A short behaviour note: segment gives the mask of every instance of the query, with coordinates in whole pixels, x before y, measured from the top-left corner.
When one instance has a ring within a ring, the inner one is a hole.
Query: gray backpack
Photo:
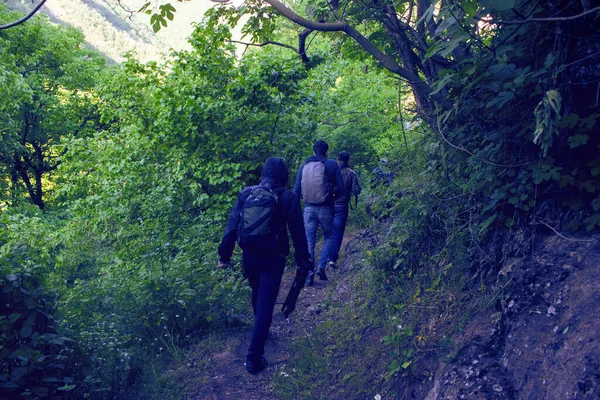
[[[324,162],[318,160],[316,161],[310,161],[303,166],[301,185],[302,197],[306,203],[315,204],[319,204],[325,202],[329,193],[329,183],[326,175]]]

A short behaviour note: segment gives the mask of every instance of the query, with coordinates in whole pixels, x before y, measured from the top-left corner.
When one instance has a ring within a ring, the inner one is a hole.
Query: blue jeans
[[[333,227],[333,233],[332,260],[333,262],[337,262],[344,234],[349,212],[348,206],[337,206],[334,208]]]
[[[252,336],[249,346],[247,356],[248,359],[259,359],[264,353],[264,349],[271,323],[275,304],[278,294],[284,270],[286,259],[283,255],[277,254],[265,255],[250,251],[243,251],[243,266],[248,280],[252,290],[252,304],[255,318]]]
[[[323,231],[324,242],[320,257],[318,264],[318,267],[324,269],[327,262],[331,260],[331,256],[333,241],[333,212],[331,207],[327,206],[306,206],[304,210],[304,221],[305,229],[310,255],[315,265],[317,265],[314,252],[317,234],[317,230],[320,224]],[[308,274],[312,275],[313,271]]]

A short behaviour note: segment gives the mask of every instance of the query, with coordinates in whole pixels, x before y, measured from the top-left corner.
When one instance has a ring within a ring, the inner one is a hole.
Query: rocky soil
[[[600,241],[591,238],[569,239],[553,236],[534,241],[530,256],[507,259],[498,275],[497,284],[506,287],[497,303],[497,309],[480,313],[465,329],[458,354],[450,364],[440,363],[432,388],[426,397],[427,400],[444,399],[600,399]]]

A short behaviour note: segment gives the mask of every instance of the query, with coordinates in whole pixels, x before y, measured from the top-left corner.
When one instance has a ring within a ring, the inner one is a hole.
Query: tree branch
[[[293,51],[297,54],[300,54],[298,50],[292,46],[283,43],[272,41],[268,41],[261,43],[255,43],[245,42],[234,40],[230,40],[227,42],[232,43],[239,44],[247,46],[263,47],[269,45],[274,45],[282,47],[289,49]]]
[[[299,25],[312,30],[328,32],[342,32],[349,36],[353,39],[382,64],[384,68],[407,79],[413,87],[428,95],[431,91],[429,85],[422,80],[418,75],[398,64],[395,59],[384,53],[353,27],[347,23],[342,21],[330,22],[318,22],[307,19],[295,13],[278,0],[263,0],[279,12],[286,18]],[[446,110],[452,109],[452,103],[438,92],[430,97],[441,105]]]
[[[529,223],[531,224],[529,225],[543,225],[549,228],[550,229],[557,235],[563,239],[570,241],[579,242],[595,242],[598,240],[594,239],[589,240],[583,239],[581,239],[569,238],[563,235],[554,228],[548,224],[542,221],[533,221]]]
[[[512,25],[529,23],[536,22],[556,22],[574,20],[596,12],[600,12],[600,6],[576,15],[564,17],[535,18],[531,18],[523,20],[515,21],[516,20],[510,21],[484,20],[480,18],[476,17],[474,18],[477,20],[493,24],[508,25]]]
[[[310,61],[306,53],[306,40],[309,35],[314,31],[308,28],[299,34],[299,47],[298,51],[301,57],[304,64],[307,65]]]
[[[0,30],[8,29],[25,22],[38,12],[38,10],[43,6],[46,1],[47,0],[43,0],[36,6],[35,6],[33,10],[22,18],[16,21],[4,25],[0,25]]]

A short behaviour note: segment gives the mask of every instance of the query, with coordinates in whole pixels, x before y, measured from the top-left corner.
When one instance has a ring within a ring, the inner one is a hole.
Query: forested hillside
[[[74,26],[84,32],[86,44],[102,53],[112,63],[123,62],[125,52],[135,51],[137,58],[143,62],[162,59],[162,54],[169,54],[171,48],[180,49],[187,47],[187,38],[193,30],[191,23],[200,21],[204,13],[211,5],[209,1],[198,1],[176,4],[179,11],[177,24],[171,25],[169,30],[155,33],[150,24],[150,16],[137,12],[145,2],[138,0],[130,0],[121,2],[106,0],[75,1],[65,0],[54,0],[46,3],[39,12],[48,15],[51,21],[57,24]],[[35,4],[34,2],[15,0],[4,0],[6,6],[16,11],[25,12],[31,10]]]
[[[358,398],[446,399],[595,398],[600,397],[599,288],[600,174],[600,4],[596,1],[402,1],[248,0],[235,6],[221,2],[201,19],[185,9],[189,2],[139,2],[129,15],[117,1],[54,2],[44,5],[52,11],[7,28],[24,15],[0,4],[0,246],[0,399],[261,398],[285,399]],[[241,272],[241,252],[235,251],[230,269],[217,268],[217,247],[238,190],[259,182],[263,162],[270,156],[283,157],[293,177],[317,139],[329,141],[330,157],[347,150],[364,189],[356,210],[352,210],[341,262],[328,283],[304,290],[292,320],[276,319],[272,340],[277,359],[257,380],[246,377],[238,354],[252,320],[247,284]],[[189,19],[198,22],[185,47],[164,58],[154,56],[166,48],[150,32],[166,36],[185,28]],[[232,29],[246,33],[243,45],[232,39]],[[78,31],[67,15],[92,30]],[[130,21],[148,17],[146,29]],[[391,178],[378,182],[375,167]],[[131,44],[139,51],[120,59]]]

